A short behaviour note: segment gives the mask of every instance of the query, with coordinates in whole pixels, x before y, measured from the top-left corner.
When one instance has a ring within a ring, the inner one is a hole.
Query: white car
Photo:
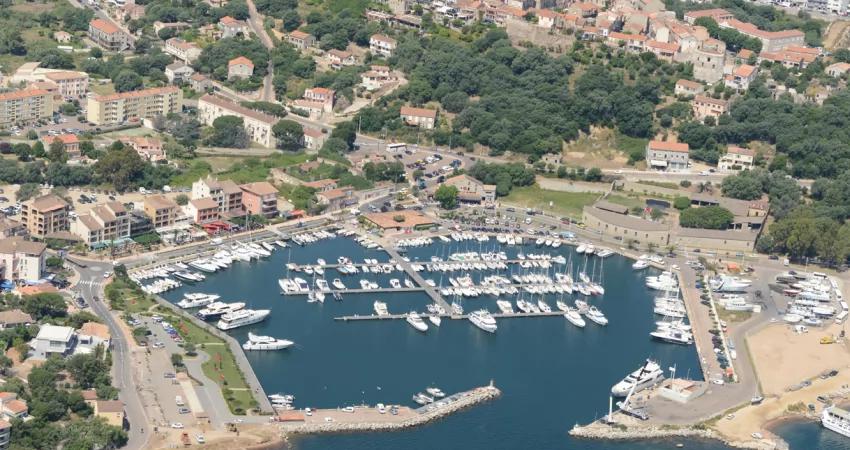
[[[196,441],[200,444],[206,443],[205,442],[205,438],[203,435],[199,434],[197,435],[196,436]]]
[[[112,272],[110,271],[108,271],[103,274],[103,278],[109,278],[112,274]]]
[[[156,349],[160,348],[164,348],[165,344],[162,342],[156,342],[151,346]]]
[[[183,429],[184,427],[184,425],[183,424],[179,422],[174,422],[176,423],[171,423],[171,428],[176,429]]]
[[[725,381],[721,379],[716,379],[712,380],[712,383],[718,385],[724,385],[725,383]]]

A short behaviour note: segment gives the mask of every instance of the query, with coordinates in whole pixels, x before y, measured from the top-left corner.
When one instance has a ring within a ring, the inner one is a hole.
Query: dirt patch
[[[824,48],[830,50],[834,50],[838,48],[847,48],[850,38],[848,35],[848,30],[850,30],[850,21],[839,20],[831,23],[828,28],[826,35],[823,41]]]
[[[567,145],[564,154],[564,160],[567,164],[588,167],[598,167],[603,169],[620,168],[626,165],[628,161],[628,156],[616,149],[617,141],[616,136],[613,130],[605,128],[592,127],[590,134],[584,134],[576,140]]]
[[[204,431],[200,429],[174,430],[169,429],[157,437],[156,441],[150,443],[151,448],[164,449],[176,448],[180,447],[182,432],[187,432],[193,445],[197,445],[197,435],[203,433],[206,442],[203,447],[210,450],[254,449],[267,448],[282,442],[283,440],[277,427],[273,425],[250,425],[244,424],[239,427],[239,433],[222,430],[214,430]]]

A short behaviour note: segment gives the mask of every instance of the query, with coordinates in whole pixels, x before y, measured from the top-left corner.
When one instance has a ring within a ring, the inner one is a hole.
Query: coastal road
[[[84,298],[91,308],[104,322],[108,326],[112,340],[111,348],[113,363],[112,371],[113,386],[119,390],[119,399],[124,402],[126,418],[129,423],[128,442],[124,448],[131,450],[146,449],[151,432],[145,429],[149,422],[145,412],[138,392],[132,377],[132,362],[126,338],[122,329],[104,302],[105,298],[102,287],[108,280],[104,279],[103,274],[106,270],[111,268],[108,263],[87,261],[80,265],[76,258],[70,262],[75,264],[80,277],[80,281],[77,286],[80,295]]]

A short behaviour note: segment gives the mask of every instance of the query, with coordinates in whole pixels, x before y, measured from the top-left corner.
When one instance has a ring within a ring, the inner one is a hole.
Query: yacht
[[[641,270],[646,268],[649,267],[649,262],[647,259],[641,258],[637,260],[632,264],[633,271],[634,270]]]
[[[411,280],[407,278],[404,280],[405,287],[410,288],[414,288],[415,286],[415,285],[412,280]]]
[[[297,277],[293,280],[295,284],[297,292],[302,293],[306,293],[310,290],[309,285],[305,279],[298,277]]]
[[[586,323],[577,310],[568,306],[566,311],[564,315],[565,318],[574,325],[581,328],[585,327]]]
[[[319,278],[315,280],[315,282],[316,288],[321,292],[330,292],[330,288],[328,283],[325,279],[321,278]]]
[[[576,299],[574,303],[579,313],[582,314],[586,313],[588,311],[589,307],[588,303],[585,301],[580,299]]]
[[[663,378],[663,372],[660,366],[655,362],[649,359],[641,367],[627,376],[622,380],[613,386],[611,390],[612,395],[618,397],[626,397],[634,388],[634,392],[638,392],[655,384]]]
[[[513,308],[510,302],[505,300],[497,300],[497,305],[502,313],[505,314],[513,314],[514,312]]]
[[[270,252],[274,251],[275,247],[270,244],[266,242],[261,242],[260,245],[268,251]]]
[[[850,413],[843,409],[833,406],[828,406],[822,411],[821,418],[822,425],[826,428],[842,435],[846,437],[850,437]]]
[[[441,398],[445,397],[446,394],[438,388],[434,387],[428,387],[430,388],[426,388],[426,392],[435,398]]]
[[[658,329],[650,333],[652,337],[665,342],[673,343],[685,345],[689,345],[693,343],[693,337],[691,333],[686,331],[681,330],[674,327],[659,327]]]
[[[428,325],[423,321],[421,317],[417,312],[413,311],[406,315],[406,320],[412,327],[418,331],[422,332],[426,332],[428,329]]]
[[[541,299],[542,300],[538,300],[537,304],[540,310],[545,313],[549,313],[553,311],[552,310],[550,306],[545,302]]]
[[[223,315],[216,325],[220,330],[228,330],[251,324],[257,323],[264,320],[270,313],[270,310],[266,309],[260,310],[243,309]]]
[[[413,401],[421,405],[425,405],[434,402],[434,399],[422,393],[418,393],[413,396]]]
[[[451,306],[453,315],[461,315],[463,314],[463,310],[462,306],[458,303],[456,302],[452,302]]]
[[[743,292],[750,287],[752,281],[736,277],[722,275],[720,276],[709,280],[709,284],[712,290],[718,292]]]
[[[518,299],[516,303],[517,303],[517,307],[520,311],[524,313],[528,313],[532,312],[532,305],[528,302],[522,299]]]
[[[333,285],[335,289],[342,290],[346,289],[346,287],[342,281],[338,278],[336,278],[332,281],[332,285]]]
[[[592,306],[586,310],[585,315],[589,320],[599,325],[604,326],[608,324],[608,320],[601,311],[594,306]]]
[[[394,278],[390,280],[390,284],[391,288],[395,289],[399,289],[401,288],[401,284],[399,280]]]
[[[282,339],[278,339],[268,336],[259,336],[249,332],[248,335],[248,341],[242,344],[242,348],[245,350],[278,350],[285,349],[293,345],[293,341]]]
[[[200,307],[205,306],[217,300],[220,297],[217,295],[210,295],[204,294],[189,296],[193,294],[188,294],[181,301],[177,302],[177,306],[184,309]]]
[[[435,314],[433,314],[428,316],[429,321],[438,328],[441,324],[441,317]]]
[[[379,301],[375,301],[373,305],[374,310],[377,315],[380,316],[385,316],[389,315],[387,307],[387,303]]]
[[[219,302],[214,302],[197,312],[196,315],[203,320],[208,320],[213,319],[225,314],[243,309],[245,306],[244,302],[229,303]]]
[[[486,310],[483,309],[472,312],[469,316],[469,320],[475,325],[479,328],[490,333],[494,333],[497,329],[497,325],[495,320],[491,314]]]
[[[587,245],[585,244],[580,244],[576,247],[575,251],[580,254],[584,254],[587,247]]]

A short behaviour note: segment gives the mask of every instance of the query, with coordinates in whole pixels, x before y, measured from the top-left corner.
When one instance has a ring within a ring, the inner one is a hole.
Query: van
[[[838,324],[843,324],[846,320],[848,315],[848,311],[844,310],[846,311],[841,311],[835,318],[835,323]]]
[[[175,402],[178,407],[182,407],[185,406],[182,396],[178,395],[175,398]]]

